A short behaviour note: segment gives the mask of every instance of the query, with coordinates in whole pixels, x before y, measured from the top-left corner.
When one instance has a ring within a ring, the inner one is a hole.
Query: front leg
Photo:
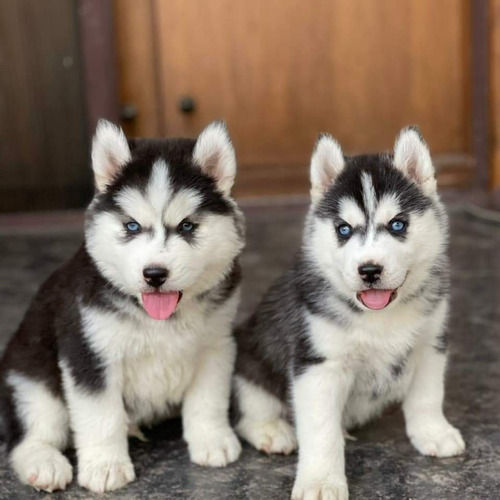
[[[299,455],[297,474],[292,494],[292,500],[345,500],[349,497],[345,474],[344,439],[342,424],[342,416],[353,381],[352,374],[337,362],[326,361],[320,364],[308,367],[304,373],[296,377],[293,382],[293,399],[296,421]]]
[[[191,460],[195,463],[205,466],[221,467],[237,460],[241,451],[241,446],[229,423],[228,413],[230,397],[231,381],[235,358],[235,345],[233,337],[226,337],[219,340],[201,353],[196,372],[193,380],[185,395],[182,412],[183,416],[184,437],[188,445]]]
[[[422,454],[440,457],[448,457],[463,453],[465,449],[465,444],[459,430],[452,426],[447,420],[443,413],[444,385],[446,363],[447,357],[444,346],[440,344],[439,340],[444,328],[444,321],[446,310],[446,304],[442,303],[438,308],[429,326],[429,337],[416,353],[416,367],[413,381],[403,403],[407,434],[415,448]]]
[[[80,485],[96,493],[100,493],[121,488],[135,479],[134,469],[128,453],[128,418],[124,407],[121,388],[121,372],[118,366],[108,366],[102,378],[102,387],[95,388],[89,387],[78,381],[68,367],[63,365],[62,370],[66,398],[70,414],[71,427],[74,433],[74,442],[77,453],[78,463],[78,481]]]

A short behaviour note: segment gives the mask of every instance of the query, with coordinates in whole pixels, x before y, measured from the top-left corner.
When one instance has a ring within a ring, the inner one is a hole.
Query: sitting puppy
[[[447,216],[437,194],[434,169],[428,149],[415,127],[402,130],[396,142],[393,156],[387,154],[345,157],[336,141],[329,136],[319,137],[311,162],[312,204],[306,221],[302,247],[293,266],[270,289],[255,313],[237,332],[238,352],[235,381],[239,434],[258,449],[270,453],[291,453],[296,447],[296,437],[288,417],[294,417],[299,450],[298,469],[292,499],[348,499],[344,460],[344,432],[380,414],[389,403],[402,401],[408,436],[417,450],[426,455],[445,457],[463,453],[464,443],[459,431],[450,425],[443,414],[444,378],[446,359],[445,326],[448,310]]]
[[[97,191],[86,213],[85,243],[76,254],[50,277],[40,289],[1,360],[0,383],[1,404],[7,425],[10,461],[21,481],[46,492],[64,488],[73,479],[70,463],[62,453],[72,433],[77,453],[79,484],[97,493],[117,489],[134,480],[134,469],[128,453],[127,433],[168,416],[181,402],[184,432],[192,462],[209,466],[223,466],[238,459],[241,447],[228,422],[231,377],[236,353],[231,329],[239,299],[240,270],[237,259],[243,247],[243,217],[230,195],[236,171],[235,152],[223,124],[213,123],[196,139],[126,139],[121,130],[108,122],[99,122],[91,153]]]

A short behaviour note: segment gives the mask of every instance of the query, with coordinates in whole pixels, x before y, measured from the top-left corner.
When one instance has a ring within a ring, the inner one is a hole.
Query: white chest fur
[[[308,319],[312,343],[319,354],[339,364],[343,370],[352,372],[354,380],[344,414],[344,424],[347,428],[362,424],[379,413],[389,403],[401,400],[408,388],[414,369],[414,358],[413,354],[424,320],[416,310],[408,307],[401,310],[396,314],[391,311],[374,313],[371,317],[364,317],[353,321],[350,327],[345,328],[324,318],[310,315]]]
[[[193,379],[200,342],[193,342],[173,346],[170,338],[169,332],[165,332],[165,338],[158,341],[152,350],[132,357],[125,357],[122,362],[123,396],[129,417],[132,423],[138,423],[149,424],[166,416],[172,414],[173,407],[181,403],[186,389]]]
[[[173,408],[180,403],[186,390],[193,378],[198,356],[209,340],[203,307],[195,306],[198,310],[164,321],[158,321],[140,315],[120,318],[114,313],[93,309],[82,309],[86,337],[94,350],[119,375],[123,397],[131,423],[141,423],[148,424],[171,413]]]

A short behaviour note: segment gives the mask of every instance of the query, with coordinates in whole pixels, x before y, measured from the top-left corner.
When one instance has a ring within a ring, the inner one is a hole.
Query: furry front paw
[[[240,435],[257,449],[263,451],[268,454],[289,454],[296,450],[297,446],[297,442],[293,428],[289,423],[282,419],[278,419],[265,422],[250,421],[243,419],[238,425],[237,431]]]
[[[241,444],[231,428],[209,432],[187,439],[191,461],[201,466],[218,467],[223,467],[237,460],[241,452]]]
[[[428,422],[417,425],[408,426],[408,435],[412,444],[421,454],[436,457],[449,457],[459,455],[463,453],[465,449],[465,444],[463,439],[459,430],[454,427],[447,422],[431,423]]]
[[[124,462],[107,462],[97,461],[95,462],[85,462],[79,465],[78,481],[81,486],[90,490],[96,493],[101,493],[118,489],[123,487],[135,479],[134,467],[130,461]]]
[[[330,477],[323,480],[301,480],[297,478],[294,485],[291,498],[293,500],[348,500],[349,497],[347,483],[345,477]]]
[[[14,451],[12,458],[13,465],[22,482],[28,484],[36,489],[51,492],[58,490],[64,490],[71,481],[73,477],[72,468],[68,460],[60,451],[53,447],[49,446],[40,446],[22,450]]]

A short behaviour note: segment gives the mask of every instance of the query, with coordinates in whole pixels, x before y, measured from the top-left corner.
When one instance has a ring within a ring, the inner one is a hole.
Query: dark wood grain
[[[115,44],[114,13],[112,0],[77,0],[78,26],[85,92],[85,100],[88,134],[93,135],[98,120],[102,118],[118,123],[120,116],[120,102],[118,94],[117,55]]]
[[[0,8],[0,211],[23,210],[80,206],[87,200],[91,187],[91,177],[88,165],[87,136],[85,126],[85,115],[79,51],[75,0],[1,0]]]
[[[490,85],[491,97],[490,101],[491,133],[492,144],[491,149],[491,175],[490,180],[491,186],[495,193],[496,206],[500,209],[500,105],[500,0],[490,0],[490,7],[491,44],[490,59]]]

